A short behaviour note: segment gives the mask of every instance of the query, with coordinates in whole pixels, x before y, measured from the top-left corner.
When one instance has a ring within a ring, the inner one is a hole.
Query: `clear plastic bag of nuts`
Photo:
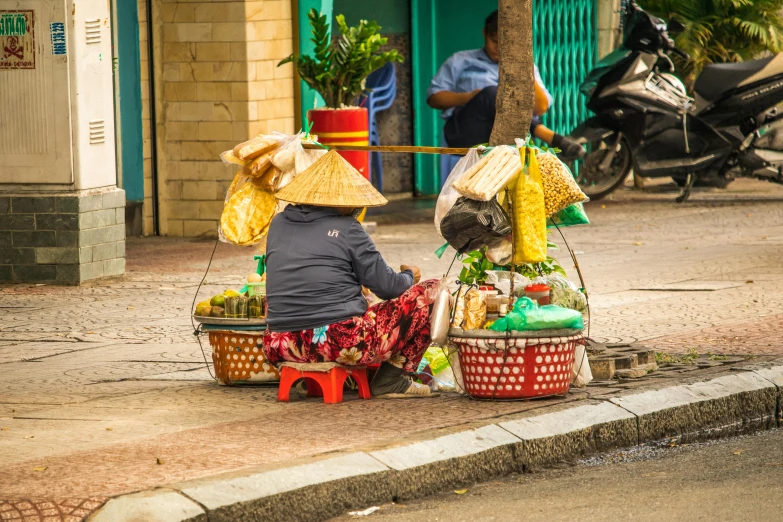
[[[546,216],[549,217],[573,204],[590,200],[580,188],[567,166],[551,152],[544,152],[537,155],[542,181]]]

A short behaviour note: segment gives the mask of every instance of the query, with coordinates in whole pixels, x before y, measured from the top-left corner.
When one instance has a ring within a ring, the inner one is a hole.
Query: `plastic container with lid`
[[[501,298],[495,291],[494,295],[487,293],[486,297],[487,313],[498,313],[501,302]]]
[[[550,304],[550,295],[551,287],[545,284],[532,284],[525,287],[525,296],[536,302],[541,306]]]

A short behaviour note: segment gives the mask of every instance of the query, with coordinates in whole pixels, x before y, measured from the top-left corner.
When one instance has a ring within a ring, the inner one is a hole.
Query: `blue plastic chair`
[[[366,83],[367,95],[361,102],[368,110],[368,115],[370,131],[370,145],[380,145],[376,114],[391,107],[396,96],[396,79],[394,63],[390,62],[368,76]],[[375,186],[379,191],[383,192],[383,175],[382,158],[380,152],[372,152],[370,169],[371,173],[371,179],[375,177]]]

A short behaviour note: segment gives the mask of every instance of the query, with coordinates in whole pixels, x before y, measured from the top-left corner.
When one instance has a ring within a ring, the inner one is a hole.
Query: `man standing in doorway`
[[[462,51],[454,54],[443,63],[428,90],[427,103],[433,108],[442,110],[442,117],[446,120],[444,131],[447,144],[452,147],[469,147],[488,142],[495,120],[498,77],[499,47],[498,42],[498,11],[494,12],[487,17],[483,31],[485,46],[481,49]],[[562,151],[561,158],[568,160],[580,159],[585,153],[584,149],[576,142],[549,129],[540,123],[540,118],[552,104],[552,97],[543,84],[538,68],[534,66],[535,84],[535,100],[531,134],[549,145]]]

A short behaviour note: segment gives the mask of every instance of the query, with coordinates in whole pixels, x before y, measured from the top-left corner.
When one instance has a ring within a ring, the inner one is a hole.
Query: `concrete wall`
[[[292,53],[292,28],[290,2],[285,0],[198,2],[179,0],[153,0],[155,96],[160,217],[161,235],[182,236],[214,236],[228,186],[235,172],[234,168],[224,166],[218,157],[221,152],[254,135],[275,131],[294,133],[293,68],[289,65],[278,69],[277,62]]]
[[[621,44],[621,38],[620,24],[621,18],[620,12],[621,4],[621,0],[597,0],[597,18],[598,40],[598,58],[601,59],[610,53]]]

